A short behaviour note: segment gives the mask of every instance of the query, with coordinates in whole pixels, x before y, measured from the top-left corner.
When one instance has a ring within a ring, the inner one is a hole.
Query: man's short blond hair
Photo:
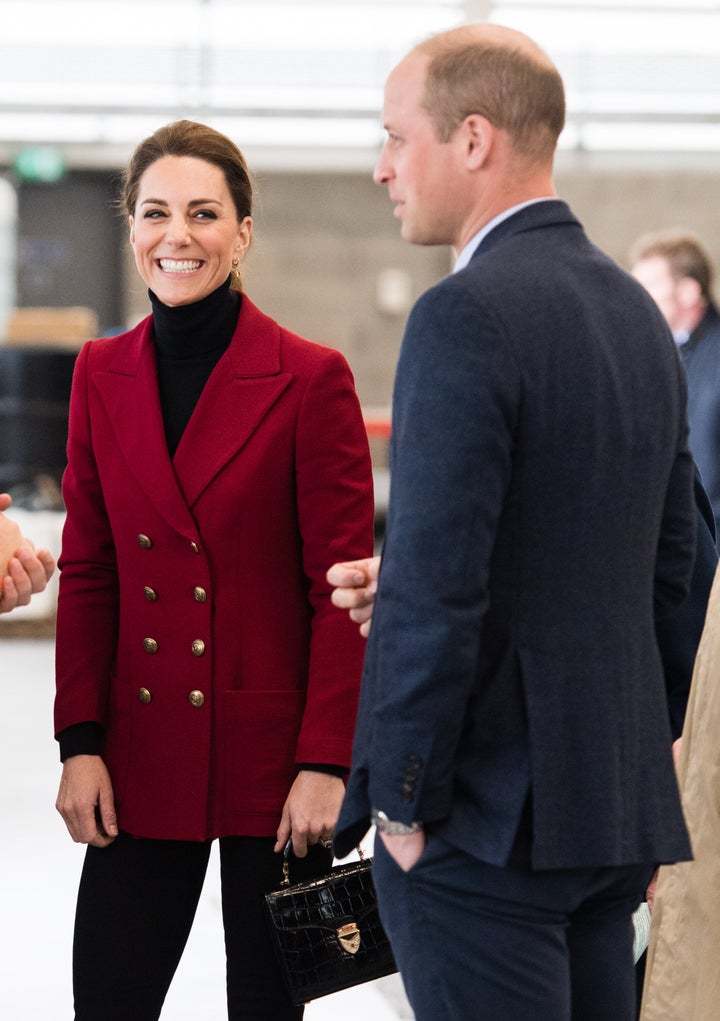
[[[472,25],[432,37],[415,49],[429,58],[423,104],[434,123],[439,141],[448,141],[465,118],[473,114],[481,115],[497,127],[507,132],[517,153],[534,161],[552,161],[558,138],[565,124],[565,95],[562,79],[557,69],[544,52],[527,38],[509,31],[494,38],[487,25],[484,32],[474,32]]]

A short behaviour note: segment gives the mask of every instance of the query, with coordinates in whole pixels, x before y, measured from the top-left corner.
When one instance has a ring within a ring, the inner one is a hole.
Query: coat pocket
[[[296,774],[295,756],[297,741],[305,705],[305,692],[301,690],[284,691],[226,691],[225,696],[225,745],[227,804],[231,812],[255,815],[274,814],[279,818],[283,805]]]

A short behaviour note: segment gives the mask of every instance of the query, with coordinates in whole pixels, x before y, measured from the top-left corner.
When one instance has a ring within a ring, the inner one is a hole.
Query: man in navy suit
[[[695,554],[693,466],[688,450],[685,383],[671,334],[645,289],[591,245],[569,208],[556,198],[552,180],[553,154],[565,118],[562,80],[544,53],[522,34],[485,23],[456,29],[419,45],[392,71],[385,90],[384,119],[388,136],[374,176],[387,185],[404,238],[419,244],[451,244],[459,256],[455,272],[421,297],[410,315],[401,351],[393,400],[392,475],[386,539],[368,647],[350,780],[335,838],[336,854],[345,855],[375,821],[378,833],[374,870],[382,913],[417,1021],[624,1021],[634,1014],[631,918],[656,864],[690,857],[675,778],[655,618],[681,603],[687,592]]]
[[[656,620],[656,634],[661,656],[672,739],[676,741],[682,733],[697,650],[704,626],[707,605],[718,561],[715,539],[715,523],[710,502],[696,471],[694,486],[697,529],[696,557],[688,597],[671,612]],[[328,581],[335,587],[331,597],[337,606],[348,609],[365,637],[369,635],[381,556],[336,564],[328,571]],[[645,972],[646,956],[644,951],[635,966],[637,1017],[639,1017]],[[648,900],[654,897],[657,873],[648,892]],[[407,592],[406,597],[412,600],[412,592]]]

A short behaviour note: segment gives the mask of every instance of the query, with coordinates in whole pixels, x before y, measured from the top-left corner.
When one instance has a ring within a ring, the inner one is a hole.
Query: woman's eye
[[[199,219],[217,219],[216,213],[211,210],[199,210],[195,213],[195,217]]]
[[[166,214],[160,209],[149,209],[144,212],[143,219],[154,219],[162,217]]]

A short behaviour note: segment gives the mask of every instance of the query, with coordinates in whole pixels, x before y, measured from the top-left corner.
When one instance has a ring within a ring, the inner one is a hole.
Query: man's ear
[[[703,303],[701,287],[698,281],[690,277],[683,277],[676,283],[676,299],[681,306],[685,309],[693,308]]]
[[[461,125],[459,130],[465,149],[465,153],[469,168],[476,169],[484,164],[492,147],[495,135],[495,127],[488,119],[478,114],[472,114],[467,116]]]

